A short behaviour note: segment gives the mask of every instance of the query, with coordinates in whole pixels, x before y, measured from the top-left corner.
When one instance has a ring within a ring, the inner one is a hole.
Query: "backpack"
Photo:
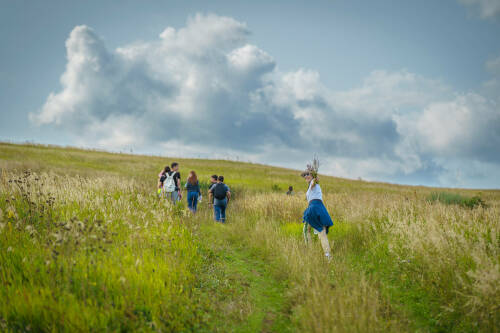
[[[176,188],[175,179],[174,181],[174,176],[176,173],[177,172],[173,172],[169,175],[170,174],[166,173],[166,177],[163,182],[163,188],[165,192],[174,192]]]
[[[222,183],[219,183],[215,185],[212,190],[213,193],[215,198],[219,200],[222,200],[226,198],[227,190],[226,186]]]

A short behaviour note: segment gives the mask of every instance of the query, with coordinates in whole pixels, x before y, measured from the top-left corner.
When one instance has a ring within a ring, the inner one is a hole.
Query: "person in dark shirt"
[[[180,201],[182,198],[182,192],[181,185],[180,181],[181,177],[179,170],[179,163],[175,162],[174,161],[171,165],[171,171],[176,173],[174,174],[175,190],[173,195],[174,197],[174,202]]]
[[[224,182],[224,176],[218,176],[218,182],[210,189],[209,194],[209,201],[214,200],[214,205],[213,203],[214,211],[214,218],[216,222],[220,222],[225,223],[226,217],[226,211],[227,205],[231,197],[231,193],[229,188]]]
[[[294,195],[293,186],[289,186],[289,189],[286,194],[289,195]]]

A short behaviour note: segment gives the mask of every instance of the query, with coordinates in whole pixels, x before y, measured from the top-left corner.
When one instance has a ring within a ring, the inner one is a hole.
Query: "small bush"
[[[438,201],[444,204],[451,205],[458,205],[469,208],[474,208],[478,206],[485,207],[487,206],[485,202],[478,196],[471,197],[467,197],[456,193],[444,192],[432,192],[428,197],[429,202],[433,202]]]
[[[277,184],[272,184],[271,188],[272,190],[272,191],[276,192],[280,192],[281,190],[280,186]]]

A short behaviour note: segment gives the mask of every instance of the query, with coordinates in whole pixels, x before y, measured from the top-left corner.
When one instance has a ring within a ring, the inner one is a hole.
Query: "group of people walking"
[[[215,221],[225,223],[226,217],[226,209],[231,197],[231,193],[229,188],[224,182],[224,176],[215,174],[210,177],[210,181],[208,191],[208,204],[214,208],[214,217]],[[158,176],[158,195],[174,204],[182,200],[182,188],[180,178],[179,165],[176,161],[169,166],[167,165]],[[184,187],[187,193],[186,197],[188,207],[191,212],[196,213],[198,207],[198,203],[202,201],[202,195],[199,181],[195,171],[191,170],[188,176]]]
[[[319,165],[319,161],[316,167],[309,166],[301,175],[308,184],[308,189],[306,193],[306,198],[308,202],[308,206],[304,212],[303,217],[303,233],[306,244],[310,243],[310,235],[312,230],[317,234],[324,252],[326,259],[331,260],[331,250],[327,235],[330,227],[333,226],[333,222],[323,202],[322,192],[319,182],[319,178],[317,172]],[[208,189],[208,204],[213,207],[215,221],[225,223],[226,219],[226,209],[231,197],[231,193],[229,188],[224,182],[224,176],[215,174],[210,177],[210,181]],[[175,204],[182,199],[181,177],[179,170],[179,165],[176,161],[169,166],[165,167],[158,176],[158,195]],[[202,195],[198,178],[196,172],[191,170],[184,187],[187,193],[187,205],[191,212],[196,213],[198,204],[202,199]],[[290,186],[287,195],[294,195],[293,187]]]

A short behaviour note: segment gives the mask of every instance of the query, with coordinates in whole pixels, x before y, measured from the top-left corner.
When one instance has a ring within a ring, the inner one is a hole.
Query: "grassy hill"
[[[0,331],[142,331],[329,332],[426,331],[496,332],[500,326],[500,191],[435,189],[358,181],[322,176],[321,181],[326,206],[335,220],[329,236],[335,260],[325,263],[318,240],[306,247],[302,239],[302,213],[307,204],[304,199],[305,183],[294,170],[238,162],[176,158],[184,181],[189,170],[195,170],[204,183],[212,173],[223,174],[234,195],[228,209],[228,224],[215,224],[205,198],[195,216],[186,211],[184,202],[174,208],[155,196],[157,173],[173,159],[34,145],[0,144]],[[296,195],[290,198],[284,194],[290,184],[296,189]]]

